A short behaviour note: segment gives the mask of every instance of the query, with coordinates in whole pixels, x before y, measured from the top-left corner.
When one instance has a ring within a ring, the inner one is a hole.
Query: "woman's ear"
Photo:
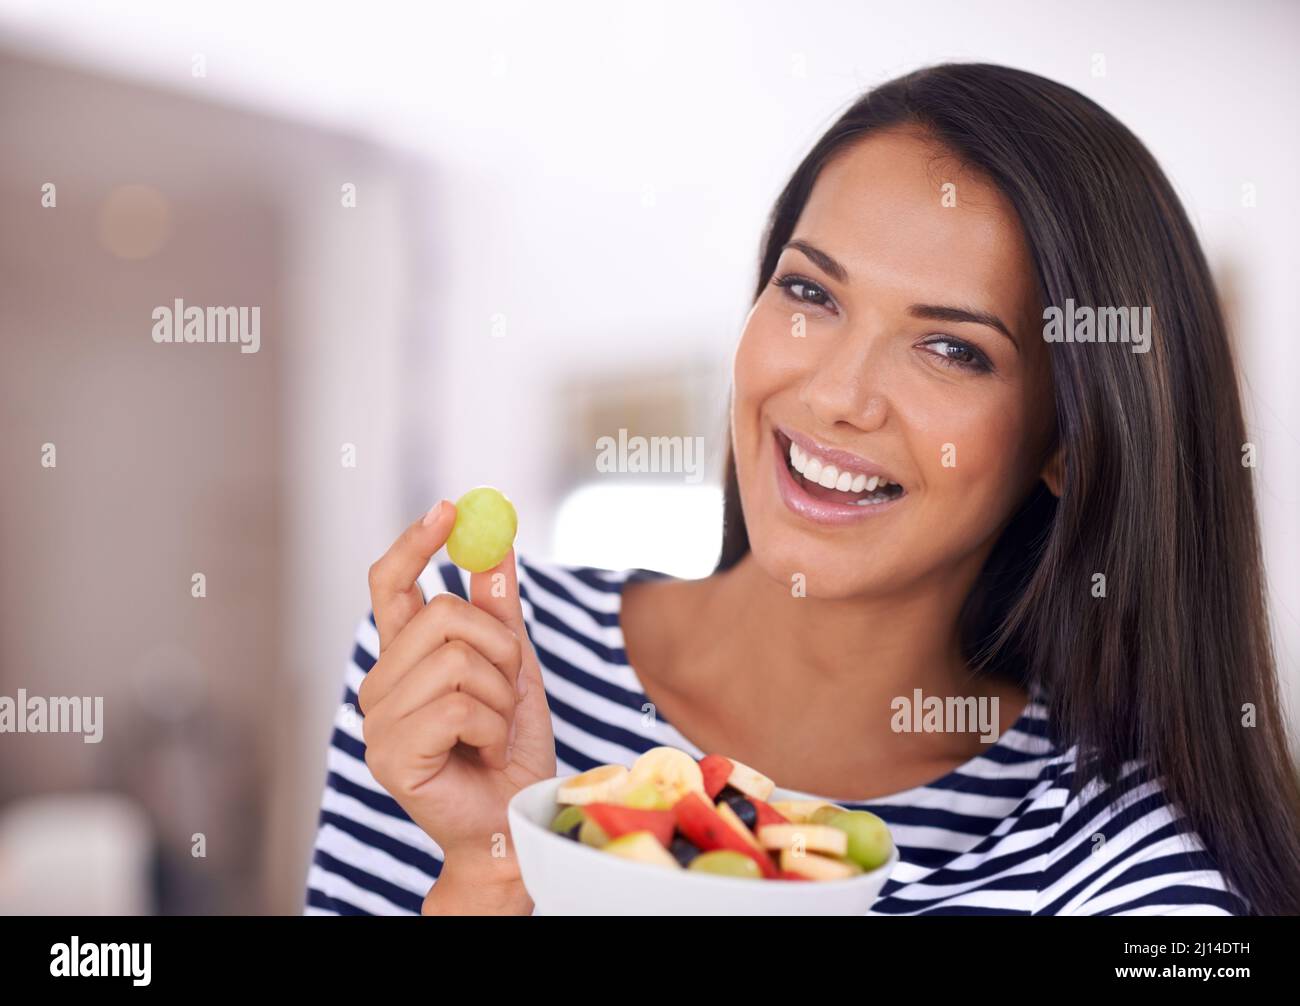
[[[1063,445],[1058,444],[1041,471],[1040,477],[1054,497],[1059,499],[1061,495],[1063,476],[1064,452]]]

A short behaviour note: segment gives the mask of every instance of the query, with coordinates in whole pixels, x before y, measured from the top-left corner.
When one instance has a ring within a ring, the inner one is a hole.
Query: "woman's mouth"
[[[853,465],[842,452],[824,451],[838,455],[830,458],[818,454],[809,443],[796,443],[784,431],[776,430],[774,434],[779,492],[787,506],[797,513],[820,523],[842,524],[890,509],[906,494],[906,490],[876,466],[868,464]]]

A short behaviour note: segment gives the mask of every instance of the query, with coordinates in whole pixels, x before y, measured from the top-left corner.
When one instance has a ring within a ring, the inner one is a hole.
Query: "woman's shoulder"
[[[1073,776],[1081,770],[1076,747],[1054,761],[1051,783],[1040,791],[1043,801],[1056,807],[1057,823],[1046,859],[1035,913],[1053,915],[1248,914],[1248,906],[1232,888],[1208,849],[1144,761],[1128,761],[1114,780],[1109,783],[1093,772],[1080,785]]]
[[[593,654],[601,663],[619,665],[626,662],[620,618],[624,586],[629,582],[665,578],[667,574],[639,568],[614,569],[541,559],[516,552],[516,568],[524,623],[535,646],[544,643],[554,651],[590,660]],[[426,602],[446,592],[468,601],[470,594],[470,574],[440,555],[433,558],[417,579]],[[373,614],[367,618],[373,630]],[[360,633],[366,634],[364,622]]]
[[[516,567],[524,618],[530,629],[538,618],[545,615],[580,624],[604,626],[617,623],[623,585],[630,579],[659,575],[636,569],[609,569],[585,565],[544,560],[516,553]],[[417,579],[427,602],[440,593],[451,593],[468,601],[470,594],[470,574],[443,557],[434,557]]]
[[[665,578],[667,574],[639,568],[611,569],[587,565],[536,559],[516,553],[517,578],[525,627],[545,669],[565,673],[589,687],[612,683],[629,693],[629,701],[641,693],[639,682],[628,667],[620,617],[623,587],[630,581]],[[471,575],[442,556],[435,556],[416,579],[426,603],[442,593],[470,600]],[[348,685],[354,691],[379,657],[379,642],[373,611],[368,611],[356,627]]]
[[[531,637],[539,630],[559,631],[605,648],[622,646],[619,618],[623,585],[628,581],[663,576],[657,572],[633,568],[618,570],[578,564],[539,560],[516,553],[516,566],[524,621]],[[468,601],[470,597],[470,574],[443,556],[434,556],[416,579],[426,602],[441,594],[451,594]],[[373,611],[367,611],[356,627],[354,661],[366,672],[378,656],[378,640]]]

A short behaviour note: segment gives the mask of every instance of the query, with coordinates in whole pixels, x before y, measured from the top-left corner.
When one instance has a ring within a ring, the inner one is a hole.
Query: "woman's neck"
[[[953,571],[906,594],[839,600],[794,595],[790,586],[767,576],[750,552],[728,571],[702,580],[678,582],[677,597],[662,608],[673,631],[663,635],[652,678],[669,720],[701,748],[769,764],[781,785],[833,795],[868,797],[863,780],[877,796],[929,781],[986,749],[977,732],[897,732],[899,698],[912,705],[918,688],[923,698],[971,697],[995,709],[999,732],[1013,723],[1024,706],[1025,694],[1010,683],[972,674],[961,654],[956,616],[980,569],[973,556],[971,571]]]
[[[957,631],[957,615],[970,586],[956,570],[910,590],[869,598],[833,600],[797,595],[791,585],[769,577],[750,551],[732,569],[715,577],[709,612],[712,624],[734,626],[736,632],[727,645],[748,646],[751,656],[761,657],[760,672],[770,672],[770,685],[792,694],[829,692],[842,701],[851,694],[864,714],[873,708],[888,710],[890,699],[918,688],[948,695],[955,686],[969,687],[970,674],[962,654]]]

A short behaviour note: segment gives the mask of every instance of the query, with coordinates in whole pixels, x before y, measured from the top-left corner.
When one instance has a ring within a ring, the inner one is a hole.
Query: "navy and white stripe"
[[[1187,832],[1159,786],[1134,762],[1110,789],[1092,780],[1070,798],[1076,752],[1052,744],[1041,693],[1036,693],[1018,721],[983,753],[935,782],[863,804],[827,797],[846,806],[871,810],[889,823],[902,857],[870,914],[1086,914],[1245,914],[1246,906],[1230,889],[1196,837]],[[519,559],[522,611],[540,663],[553,723],[559,774],[571,774],[605,763],[631,764],[646,749],[667,743],[700,758],[704,753],[653,710],[626,658],[619,618],[623,585],[630,580],[661,576],[650,570],[608,571]],[[327,779],[309,876],[307,914],[417,914],[441,867],[441,851],[369,774],[358,715],[339,716],[328,753]],[[373,615],[361,624],[345,678],[343,711],[357,708],[356,692],[379,653]],[[467,597],[468,576],[450,563],[432,563],[419,578],[426,598],[445,591]]]

